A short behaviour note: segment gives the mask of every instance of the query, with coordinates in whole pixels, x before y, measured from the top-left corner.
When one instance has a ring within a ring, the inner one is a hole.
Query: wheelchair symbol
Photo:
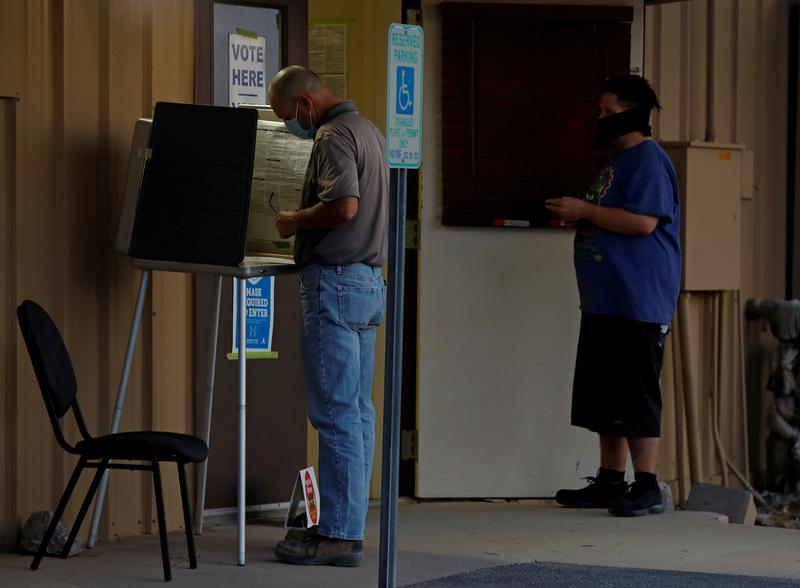
[[[397,71],[396,114],[412,115],[414,111],[414,68],[410,67],[398,66]]]

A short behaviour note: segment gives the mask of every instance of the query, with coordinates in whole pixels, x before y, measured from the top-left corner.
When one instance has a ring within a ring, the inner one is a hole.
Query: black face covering
[[[609,145],[613,139],[634,131],[640,131],[646,136],[650,136],[652,132],[649,122],[650,109],[636,108],[596,119],[596,132],[592,142],[593,147],[605,147]]]

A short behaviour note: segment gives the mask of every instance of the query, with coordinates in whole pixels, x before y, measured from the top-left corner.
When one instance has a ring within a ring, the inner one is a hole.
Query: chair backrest
[[[68,450],[73,449],[65,443],[58,421],[72,407],[77,407],[77,382],[69,354],[57,327],[44,309],[31,300],[25,300],[17,309],[18,322],[54,429],[60,444]],[[74,411],[76,418],[82,421],[78,411]]]

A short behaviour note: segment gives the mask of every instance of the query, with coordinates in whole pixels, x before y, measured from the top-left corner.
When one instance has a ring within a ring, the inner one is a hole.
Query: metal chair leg
[[[61,559],[66,559],[68,555],[84,519],[90,505],[109,463],[109,459],[103,459],[99,467],[88,490],[82,505],[76,518],[73,524],[72,529],[60,555]]]
[[[187,545],[191,569],[195,569],[197,565],[190,513],[190,508],[188,498],[187,486],[185,472],[185,464],[178,462],[177,467],[180,486],[185,529],[187,540]]]
[[[169,557],[169,552],[164,505],[160,472],[158,460],[152,460],[153,473],[153,477],[156,501],[158,522],[165,581],[171,581],[171,571]]]
[[[86,461],[84,457],[81,457],[63,493],[55,512],[40,544],[37,552],[30,566],[32,570],[37,570],[42,558],[46,552],[47,547],[63,514],[64,510],[79,479]]]

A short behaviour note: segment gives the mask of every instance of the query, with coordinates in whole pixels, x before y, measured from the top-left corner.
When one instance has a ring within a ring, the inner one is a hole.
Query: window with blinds
[[[629,72],[632,7],[553,6],[446,3],[442,5],[442,76],[443,224],[466,226],[552,226],[552,216],[544,207],[544,199],[557,196],[582,197],[596,172],[597,155],[591,148],[599,84],[609,76]]]

